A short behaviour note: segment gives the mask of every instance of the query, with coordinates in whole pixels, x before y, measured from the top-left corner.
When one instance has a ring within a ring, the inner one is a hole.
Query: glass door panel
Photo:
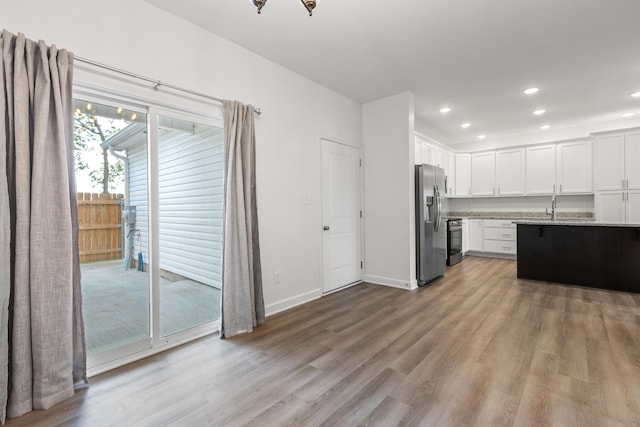
[[[221,280],[223,184],[223,129],[217,127],[166,116],[158,116],[158,156],[159,248],[160,336],[164,337],[218,320],[219,315]]]
[[[148,213],[147,154],[147,114],[125,108],[74,99],[74,138],[80,231],[78,241],[81,263],[84,320],[88,356],[117,352],[144,342],[150,347],[150,290],[148,265],[149,219]]]

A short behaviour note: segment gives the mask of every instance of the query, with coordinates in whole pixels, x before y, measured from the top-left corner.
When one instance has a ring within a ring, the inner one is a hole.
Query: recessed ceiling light
[[[482,134],[480,134],[479,136],[478,134],[478,139],[482,139],[486,138],[486,135]]]
[[[533,111],[533,114],[537,115],[541,115],[545,113],[547,111],[544,109],[540,109]]]
[[[631,117],[635,115],[635,113],[631,112],[626,113],[622,114],[622,117],[626,118]]]
[[[468,128],[472,125],[470,123],[466,122],[460,125],[462,126],[460,127],[464,128]]]
[[[439,111],[442,113],[447,113],[451,111],[451,108],[449,107],[442,107]]]
[[[545,130],[549,129],[551,126],[547,124],[540,126],[540,129]]]
[[[630,95],[633,97],[640,97],[640,92],[636,92]]]
[[[539,90],[539,88],[535,87],[531,87],[533,88],[529,88],[525,90],[524,89],[524,94],[529,95],[531,95],[537,93]]]

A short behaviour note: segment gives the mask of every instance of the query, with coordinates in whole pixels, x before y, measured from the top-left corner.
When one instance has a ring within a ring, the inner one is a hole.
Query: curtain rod
[[[78,56],[74,56],[75,60],[101,68],[131,77],[152,83],[155,90],[158,90],[161,85],[168,88],[211,100],[222,103],[223,99],[184,88],[170,84],[154,79],[121,69],[91,60]],[[262,113],[260,108],[253,107],[254,113],[259,117]]]

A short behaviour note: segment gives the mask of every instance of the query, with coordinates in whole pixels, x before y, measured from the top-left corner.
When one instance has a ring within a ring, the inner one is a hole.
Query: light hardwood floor
[[[86,426],[283,426],[425,425],[430,426],[628,426],[640,424],[640,295],[518,280],[514,261],[470,257],[447,270],[446,277],[414,292],[367,284],[359,285],[269,318],[269,324],[251,334],[229,340],[210,337],[92,379],[90,387],[48,411],[38,411],[8,422],[7,427],[67,425]]]

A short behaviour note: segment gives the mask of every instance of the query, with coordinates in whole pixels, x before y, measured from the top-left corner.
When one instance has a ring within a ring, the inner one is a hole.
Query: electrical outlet
[[[275,271],[274,274],[274,285],[279,285],[281,282],[281,276],[280,271]]]

